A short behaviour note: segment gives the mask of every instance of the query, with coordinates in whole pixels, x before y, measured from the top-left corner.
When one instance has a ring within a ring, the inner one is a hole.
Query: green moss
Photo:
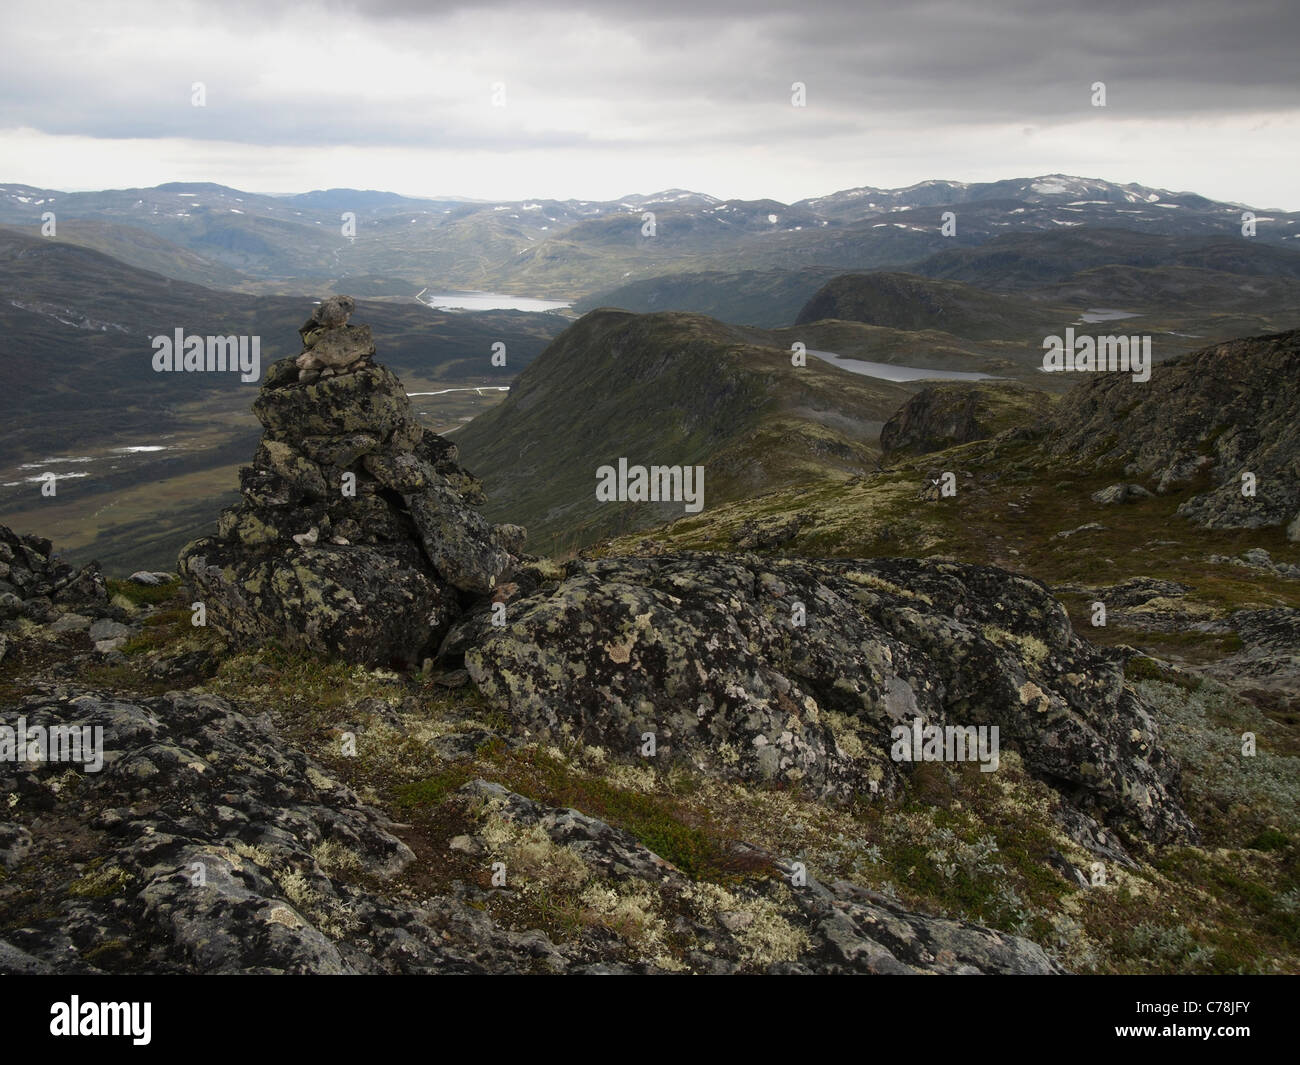
[[[1268,828],[1256,835],[1247,845],[1250,849],[1262,851],[1285,851],[1291,846],[1291,840],[1285,833],[1273,828]]]
[[[131,879],[130,874],[118,867],[110,866],[101,868],[95,868],[68,885],[68,893],[76,897],[89,898],[104,898],[123,894]]]
[[[104,963],[122,960],[130,956],[130,947],[125,941],[118,939],[110,939],[95,946],[82,955],[83,960],[98,967]]]
[[[1174,685],[1186,691],[1195,691],[1204,683],[1199,679],[1169,668],[1150,658],[1144,656],[1131,658],[1125,663],[1124,670],[1126,679],[1134,681],[1141,680],[1153,680]]]
[[[453,765],[433,775],[418,781],[401,785],[395,789],[395,804],[402,809],[421,807],[440,806],[455,792],[472,778],[474,774],[464,765]]]

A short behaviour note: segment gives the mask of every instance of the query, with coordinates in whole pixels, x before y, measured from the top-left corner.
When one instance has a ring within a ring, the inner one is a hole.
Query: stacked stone
[[[370,364],[376,350],[369,326],[351,326],[346,323],[355,308],[355,300],[346,296],[333,296],[321,302],[307,322],[298,330],[305,348],[295,361],[299,371],[298,378],[302,384],[311,384],[322,378],[354,372]]]
[[[433,655],[452,622],[475,600],[491,593],[522,552],[525,533],[519,526],[492,526],[474,508],[484,501],[481,484],[458,465],[455,445],[418,424],[399,378],[372,360],[375,350],[369,328],[348,325],[354,301],[338,295],[324,301],[301,330],[304,352],[270,366],[253,409],[266,430],[251,465],[241,470],[241,502],[221,515],[217,536],[188,544],[179,558],[181,571],[207,609],[209,623],[237,640],[279,639],[307,650],[370,664],[411,664]]]

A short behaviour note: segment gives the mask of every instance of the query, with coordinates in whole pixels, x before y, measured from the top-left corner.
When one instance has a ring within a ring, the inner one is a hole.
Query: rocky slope
[[[1300,329],[1219,344],[1159,365],[1145,384],[1120,374],[1097,374],[1082,382],[1054,409],[1049,420],[1047,452],[1065,463],[1098,466],[1124,465],[1125,475],[1141,479],[1153,492],[1162,493],[1191,485],[1196,493],[1180,505],[1179,514],[1204,527],[1215,529],[1285,527],[1290,541],[1300,540],[1300,371]],[[1242,490],[1245,474],[1254,475],[1253,492]]]
[[[76,687],[54,686],[35,693],[13,708],[33,726],[73,720],[103,728],[110,757],[100,774],[29,772],[0,762],[0,790],[16,797],[17,819],[0,825],[0,910],[27,918],[0,937],[0,970],[9,973],[382,973],[657,972],[685,967],[665,952],[632,962],[593,943],[557,944],[538,930],[512,931],[483,912],[486,899],[510,892],[462,882],[451,894],[418,896],[399,880],[417,860],[394,824],[299,750],[287,747],[266,718],[212,696],[184,694],[134,700]],[[676,934],[695,943],[688,967],[715,973],[757,968],[770,972],[961,973],[1053,973],[1060,969],[1033,943],[968,924],[909,913],[891,900],[848,883],[810,880],[796,891],[770,880],[766,886],[727,892],[699,886],[627,834],[574,810],[545,807],[488,782],[472,781],[463,790],[475,808],[476,832],[457,838],[457,847],[505,856],[513,877],[522,880],[547,863],[562,864],[563,876],[634,914],[629,901],[655,895],[681,908]],[[42,891],[62,900],[54,913],[23,898],[33,866],[42,870]]]

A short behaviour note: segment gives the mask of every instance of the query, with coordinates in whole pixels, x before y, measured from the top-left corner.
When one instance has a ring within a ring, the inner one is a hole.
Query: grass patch
[[[180,575],[176,575],[166,583],[155,586],[144,585],[133,581],[109,578],[105,581],[110,599],[119,594],[137,606],[155,606],[169,601],[177,594],[181,586]]]

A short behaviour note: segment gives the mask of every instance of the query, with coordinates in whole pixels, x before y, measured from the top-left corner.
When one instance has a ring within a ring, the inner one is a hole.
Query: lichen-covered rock
[[[33,535],[21,535],[0,524],[0,622],[36,613],[43,615],[51,612],[52,606],[75,607],[96,604],[107,605],[108,597],[105,582],[97,561],[76,569],[57,557],[49,540]],[[54,618],[61,611],[53,610]]]
[[[479,779],[462,790],[484,801],[492,821],[520,830],[515,839],[537,851],[539,842],[580,861],[578,877],[595,873],[615,885],[633,885],[614,894],[623,912],[634,902],[646,908],[636,913],[643,925],[653,925],[658,910],[676,914],[675,932],[700,945],[689,959],[705,973],[730,973],[745,968],[784,973],[945,974],[1055,974],[1064,971],[1037,945],[1019,937],[961,921],[926,916],[909,911],[896,901],[843,880],[825,884],[805,873],[796,884],[791,864],[744,845],[747,862],[768,867],[774,876],[738,884],[732,890],[693,881],[628,834],[577,810],[549,808]],[[492,847],[511,835],[497,831],[491,841],[470,837],[461,844],[491,855]],[[639,884],[653,887],[649,894],[634,890]],[[514,858],[507,850],[494,856]]]
[[[25,718],[29,728],[63,723],[103,729],[104,765],[95,773],[73,764],[33,767],[0,761],[0,795],[12,796],[0,812],[0,863],[6,867],[9,911],[24,917],[0,933],[0,972],[300,973],[515,972],[535,970],[541,935],[510,932],[454,896],[429,899],[426,908],[389,895],[379,887],[401,873],[415,857],[388,820],[284,740],[264,719],[254,719],[219,697],[178,692],[145,700],[56,685],[3,709],[4,721]],[[14,909],[23,893],[58,901],[27,912]]]
[[[306,347],[298,360],[283,360],[269,368],[253,409],[266,431],[250,466],[241,470],[241,502],[221,515],[216,536],[189,543],[181,553],[180,569],[217,630],[245,641],[273,638],[310,650],[369,664],[417,663],[434,650],[466,603],[493,590],[523,549],[519,527],[494,528],[472,508],[483,501],[481,485],[456,463],[457,448],[419,426],[398,377],[369,359],[374,350],[368,328],[346,324],[353,305],[348,297],[330,297],[301,330]]]
[[[692,879],[625,831],[575,810],[542,805],[486,780],[474,779],[457,792],[470,831],[446,840],[447,856],[472,855],[468,867],[502,861],[509,880],[492,888],[457,879],[432,889],[402,830],[278,733],[270,718],[213,695],[178,692],[143,699],[65,685],[44,685],[17,704],[0,707],[5,722],[22,717],[30,728],[61,724],[103,729],[103,762],[95,772],[80,764],[0,765],[0,898],[7,920],[0,932],[0,973],[313,974],[445,973],[736,972],[1056,973],[1062,970],[1031,942],[976,925],[909,912],[896,901],[845,883],[791,877],[789,865],[743,843],[747,865],[767,872],[728,886]],[[579,905],[587,932],[555,942],[540,930],[508,926],[510,906],[487,908],[487,901],[566,896]]]
[[[1242,643],[1240,650],[1203,668],[1207,674],[1235,687],[1270,693],[1274,703],[1292,713],[1300,711],[1300,609],[1278,607],[1235,611],[1227,621]]]
[[[1160,749],[1153,722],[1116,664],[1073,635],[1065,609],[1037,581],[988,567],[922,560],[818,561],[699,554],[572,562],[563,580],[508,602],[504,628],[480,610],[456,625],[443,650],[447,659],[462,653],[470,676],[490,701],[539,734],[573,738],[633,754],[653,732],[660,759],[680,759],[722,775],[798,786],[839,795],[897,795],[912,764],[892,759],[891,730],[898,725],[999,726],[1001,747],[1018,749],[1025,765],[1087,813],[1139,838],[1162,840],[1196,835],[1176,796],[1177,769]]]
[[[110,604],[105,581],[97,561],[75,569],[58,558],[50,541],[37,536],[19,534],[0,524],[0,660],[4,659],[21,636],[33,623],[38,626],[57,624],[62,617],[87,615],[84,628],[90,628],[92,618],[116,617],[122,613]]]
[[[189,545],[185,558],[186,574],[206,608],[208,623],[245,646],[267,638],[278,638],[288,646],[332,653],[350,661],[385,664],[419,662],[461,611],[454,591],[429,572],[427,563],[409,543],[286,546],[274,540],[260,558],[215,540]]]

